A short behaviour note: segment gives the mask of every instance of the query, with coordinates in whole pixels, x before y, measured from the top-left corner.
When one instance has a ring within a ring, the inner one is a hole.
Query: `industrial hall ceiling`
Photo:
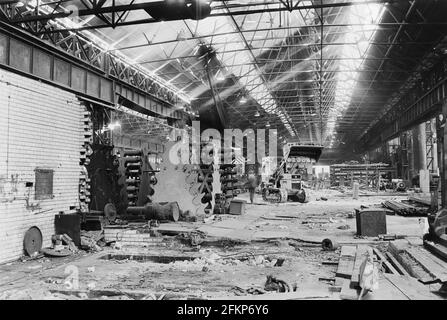
[[[442,58],[447,52],[444,36],[447,30],[447,1],[435,0],[397,0],[393,1],[327,0],[304,1],[290,0],[183,0],[150,1],[142,0],[0,0],[1,7],[0,18],[5,22],[25,29],[40,38],[58,45],[73,34],[82,35],[102,50],[116,55],[149,75],[159,86],[168,92],[176,108],[192,108],[193,112],[206,109],[217,111],[226,128],[277,128],[281,140],[324,145],[328,151],[349,152],[373,125],[383,117],[406,92],[408,82],[418,78],[417,72],[422,64]]]

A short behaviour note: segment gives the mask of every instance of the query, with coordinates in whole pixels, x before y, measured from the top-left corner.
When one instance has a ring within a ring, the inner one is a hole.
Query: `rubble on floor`
[[[211,215],[201,221],[188,222],[182,221],[164,223],[124,221],[105,227],[103,231],[82,231],[80,252],[64,258],[35,258],[0,266],[0,297],[7,299],[30,299],[43,297],[47,299],[153,299],[360,299],[401,299],[446,298],[442,294],[442,282],[446,281],[441,262],[429,256],[430,252],[424,248],[418,218],[387,214],[387,233],[370,236],[357,236],[355,208],[377,208],[390,198],[370,197],[353,201],[350,196],[336,197],[334,192],[323,205],[313,202],[302,204],[291,203],[248,206],[245,214],[237,216],[223,215]],[[361,278],[361,270],[378,270],[374,281],[368,282],[370,278]],[[75,287],[69,277],[73,269],[79,276],[79,284]],[[38,295],[25,288],[39,288]],[[366,251],[373,264],[365,263]],[[405,200],[404,196],[397,200]]]
[[[430,210],[430,205],[423,204],[407,200],[403,200],[399,202],[397,201],[389,200],[382,203],[383,207],[390,209],[394,214],[406,216],[427,216],[427,212]]]

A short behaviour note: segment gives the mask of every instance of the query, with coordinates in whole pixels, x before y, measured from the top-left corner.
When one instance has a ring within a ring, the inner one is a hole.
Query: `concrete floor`
[[[207,298],[218,298],[233,299],[263,289],[267,276],[272,275],[285,281],[296,288],[297,298],[310,299],[338,299],[338,294],[330,291],[331,281],[323,278],[334,278],[337,266],[322,264],[323,261],[338,261],[339,250],[333,252],[323,251],[320,245],[297,241],[320,242],[324,238],[330,238],[340,242],[358,243],[369,242],[374,239],[362,239],[355,236],[355,219],[348,216],[362,205],[370,206],[379,204],[385,199],[405,199],[405,197],[378,195],[362,196],[357,200],[332,189],[313,194],[310,202],[305,204],[296,203],[272,204],[264,203],[258,194],[254,204],[247,204],[246,213],[240,216],[221,215],[208,222],[161,224],[164,228],[170,225],[202,231],[212,238],[224,237],[229,240],[245,242],[235,245],[228,241],[219,246],[203,246],[196,248],[180,242],[174,237],[164,237],[163,246],[144,248],[123,248],[119,250],[108,247],[97,253],[81,253],[65,258],[44,258],[33,261],[11,263],[0,266],[0,299],[110,299]],[[387,232],[420,238],[421,232],[417,218],[394,216],[387,216]],[[199,258],[192,261],[178,261],[167,263],[159,263],[154,261],[112,260],[102,259],[110,253],[115,254],[166,256],[191,256]],[[384,249],[388,244],[376,242],[378,247]],[[273,266],[280,259],[284,259],[282,266]],[[315,200],[324,195],[328,201]],[[244,194],[238,198],[247,199],[248,195]],[[71,292],[67,289],[77,289]]]

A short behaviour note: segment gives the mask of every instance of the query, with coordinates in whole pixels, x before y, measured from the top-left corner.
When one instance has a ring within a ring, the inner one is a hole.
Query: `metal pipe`
[[[148,203],[144,206],[140,207],[127,207],[127,213],[134,215],[144,215],[146,219],[151,220],[163,220],[178,221],[180,214],[180,210],[179,206],[177,202],[163,202],[159,203]]]

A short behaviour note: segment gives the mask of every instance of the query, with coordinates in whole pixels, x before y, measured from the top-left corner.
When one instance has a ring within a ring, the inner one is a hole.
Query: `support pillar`
[[[407,142],[408,140],[407,147],[408,163],[408,167],[409,177],[410,181],[413,181],[413,178],[418,174],[418,170],[416,168],[416,161],[417,157],[415,155],[417,151],[417,144],[414,143],[417,132],[416,133],[414,129],[408,132],[410,133],[407,137]]]
[[[439,135],[439,143],[438,148],[441,149],[440,152],[441,157],[440,158],[441,163],[440,170],[440,175],[441,191],[442,195],[441,202],[442,208],[446,208],[447,204],[447,158],[446,154],[447,148],[447,131],[445,127],[446,126],[447,104],[447,100],[444,100],[442,107],[442,114],[438,117],[437,122],[438,131]]]
[[[432,119],[431,123],[430,121],[431,128],[433,145],[432,146],[433,168],[433,172],[439,174],[438,154],[438,146],[437,137],[438,139],[436,128],[436,119]]]
[[[417,143],[418,141],[419,176],[419,185],[421,189],[424,194],[430,194],[430,173],[427,167],[427,154],[426,149],[427,151],[426,123],[424,122],[419,124],[417,130],[418,128],[418,138]]]
[[[418,166],[419,170],[426,170],[427,168],[426,146],[426,125],[424,121],[423,123],[419,124],[417,128],[417,134],[418,152]]]
[[[419,183],[421,190],[424,194],[429,194],[430,192],[430,171],[427,169],[421,169],[419,172]]]

